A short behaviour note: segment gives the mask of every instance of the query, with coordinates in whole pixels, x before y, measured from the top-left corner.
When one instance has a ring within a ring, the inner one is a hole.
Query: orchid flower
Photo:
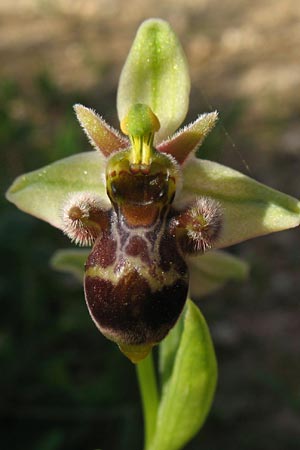
[[[186,60],[175,34],[167,23],[158,19],[151,19],[144,22],[139,29],[120,77],[117,100],[117,107],[122,133],[111,127],[91,109],[78,104],[74,107],[78,120],[95,150],[78,154],[17,178],[7,193],[7,198],[22,210],[50,223],[61,230],[78,245],[93,246],[92,250],[62,250],[53,259],[54,266],[82,277],[85,263],[85,292],[88,308],[96,325],[104,335],[117,343],[124,354],[135,363],[145,358],[153,347],[163,339],[160,352],[161,375],[165,384],[158,412],[146,424],[146,448],[176,450],[191,438],[202,424],[211,404],[216,382],[216,361],[208,329],[198,308],[188,300],[183,322],[178,320],[188,297],[197,298],[217,288],[229,278],[243,279],[248,273],[247,264],[220,249],[254,237],[298,226],[300,222],[300,204],[298,200],[266,186],[228,167],[196,157],[196,152],[217,121],[217,112],[201,114],[194,122],[176,131],[185,118],[188,108],[190,83]],[[201,411],[187,415],[180,409],[186,401],[191,408],[201,403]],[[179,389],[178,378],[191,388],[187,396]],[[184,425],[181,432],[175,429],[178,416]]]

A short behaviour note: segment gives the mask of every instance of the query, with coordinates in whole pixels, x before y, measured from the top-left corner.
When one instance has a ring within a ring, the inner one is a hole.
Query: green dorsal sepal
[[[160,129],[160,124],[158,119],[149,106],[141,103],[132,105],[124,119],[121,122],[121,128],[124,134],[129,135],[131,142],[130,165],[131,172],[136,172],[149,173],[152,160],[152,155],[155,150],[153,144],[154,134]]]

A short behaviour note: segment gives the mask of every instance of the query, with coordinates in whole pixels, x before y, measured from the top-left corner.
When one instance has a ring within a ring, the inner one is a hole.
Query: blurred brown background
[[[150,17],[160,17],[168,20],[178,34],[187,55],[192,79],[191,104],[187,122],[206,110],[219,109],[221,121],[207,140],[200,155],[233,167],[259,180],[296,197],[300,198],[300,3],[292,0],[154,0],[150,1],[92,0],[0,0],[0,106],[1,188],[3,193],[17,175],[90,147],[74,118],[72,104],[81,102],[95,109],[118,128],[115,101],[118,77],[136,30],[141,21]],[[70,246],[67,239],[49,226],[18,211],[2,197],[0,230],[2,262],[0,288],[2,309],[0,343],[1,361],[0,380],[1,448],[29,450],[142,449],[142,421],[134,370],[114,346],[101,337],[89,318],[83,299],[82,287],[66,275],[55,273],[49,266],[49,258],[57,248]],[[244,243],[229,250],[246,259],[252,267],[250,279],[242,285],[230,283],[221,291],[199,302],[213,333],[220,369],[218,389],[213,409],[203,430],[187,448],[217,450],[227,448],[243,450],[295,450],[300,448],[300,313],[299,309],[300,279],[299,230],[293,230]]]

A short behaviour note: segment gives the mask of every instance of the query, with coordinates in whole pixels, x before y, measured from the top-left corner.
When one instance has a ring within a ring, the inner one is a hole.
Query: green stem
[[[159,397],[157,387],[156,378],[153,361],[152,351],[148,356],[137,365],[137,374],[142,401],[143,409],[144,422],[145,436],[145,450],[148,450],[155,432],[157,413],[159,402]]]

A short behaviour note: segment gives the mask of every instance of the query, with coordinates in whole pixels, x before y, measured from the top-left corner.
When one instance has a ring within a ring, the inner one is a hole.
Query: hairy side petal
[[[104,119],[91,109],[77,103],[74,107],[77,117],[91,144],[106,157],[115,151],[129,147],[129,141],[116,130],[105,122]]]
[[[192,156],[202,143],[206,136],[208,135],[215,125],[219,114],[215,110],[215,112],[203,114],[198,117],[199,118],[182,129],[181,129],[170,138],[160,143],[157,147],[159,151],[170,154],[176,159],[179,164],[183,164],[191,154]]]

